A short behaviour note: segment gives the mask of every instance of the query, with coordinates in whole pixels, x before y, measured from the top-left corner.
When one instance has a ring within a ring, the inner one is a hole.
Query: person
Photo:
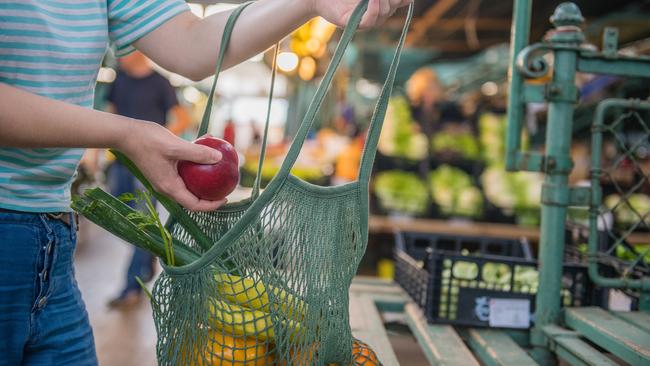
[[[232,145],[234,146],[235,144],[236,129],[235,124],[232,118],[228,118],[224,127],[223,136],[224,140],[228,142]]]
[[[138,50],[118,59],[119,67],[116,77],[108,92],[106,109],[111,112],[136,119],[150,121],[166,126],[168,114],[173,116],[173,122],[167,127],[176,135],[180,135],[190,123],[189,115],[178,102],[175,90],[166,78],[153,70],[150,61]],[[148,282],[153,278],[155,270],[155,257],[148,252],[139,248],[135,247],[126,275],[125,285],[118,296],[108,303],[109,307],[121,307],[134,305],[138,303],[142,296],[142,290],[136,278],[140,278],[143,282]],[[119,196],[125,193],[134,193],[145,189],[143,185],[132,175],[126,167],[118,161],[113,161],[108,170],[108,184],[113,195]],[[130,206],[135,206],[134,202],[128,202]]]
[[[179,159],[210,165],[221,159],[219,151],[183,140],[155,122],[148,122],[92,109],[94,88],[99,67],[110,40],[114,43],[118,57],[127,54],[135,47],[164,68],[194,80],[202,79],[214,73],[222,33],[229,14],[220,12],[201,19],[192,14],[184,0],[24,0],[20,1],[0,0],[0,211],[0,340],[0,365],[97,365],[93,336],[86,311],[74,277],[73,256],[76,238],[76,224],[70,209],[70,184],[84,148],[115,148],[130,157],[156,189],[191,211],[212,211],[225,202],[199,199],[189,191],[178,174],[176,166]],[[258,0],[248,7],[236,24],[224,64],[229,67],[262,52],[315,15],[339,25],[345,24],[359,0]],[[381,23],[399,7],[407,5],[412,0],[369,0],[368,9],[362,19],[362,29]]]

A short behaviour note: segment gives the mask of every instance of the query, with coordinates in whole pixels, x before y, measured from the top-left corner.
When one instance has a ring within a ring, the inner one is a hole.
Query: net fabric
[[[153,289],[154,318],[158,335],[157,356],[160,365],[380,365],[379,361],[367,345],[353,339],[349,323],[349,287],[367,245],[368,199],[368,182],[378,139],[395,76],[400,53],[413,10],[411,5],[405,26],[372,120],[360,167],[358,181],[335,187],[314,186],[291,175],[290,171],[296,160],[346,48],[359,24],[368,2],[363,0],[354,11],[328,69],[280,170],[261,195],[253,198],[241,206],[231,206],[214,213],[188,213],[210,243],[198,243],[196,234],[180,222],[172,221],[169,226],[174,238],[202,252],[199,259],[185,266],[165,268]]]
[[[650,248],[646,240],[650,227],[650,161],[648,152],[650,137],[650,103],[639,101],[631,106],[626,101],[610,100],[613,112],[602,119],[598,119],[594,125],[592,139],[592,185],[599,186],[600,198],[591,208],[591,225],[596,235],[590,235],[589,240],[598,240],[598,252],[591,253],[601,266],[601,271],[604,276],[611,278],[639,279],[650,275]]]
[[[208,263],[195,271],[179,274],[164,272],[154,288],[154,316],[158,333],[158,356],[161,365],[182,365],[213,364],[216,360],[223,362],[225,356],[212,345],[226,338],[242,340],[244,336],[254,338],[253,356],[239,359],[238,365],[323,365],[334,363],[347,366],[351,361],[351,337],[348,314],[348,289],[365,249],[366,241],[362,239],[361,222],[365,217],[360,211],[362,190],[359,184],[350,185],[334,195],[326,195],[296,179],[288,179],[250,224],[249,229],[238,234],[220,260],[215,263]],[[315,216],[319,220],[304,220]],[[193,353],[187,350],[201,350]]]

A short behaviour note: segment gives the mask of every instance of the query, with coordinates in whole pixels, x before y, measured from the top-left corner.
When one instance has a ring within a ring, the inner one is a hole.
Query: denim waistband
[[[43,222],[43,220],[60,223],[67,226],[64,222],[50,216],[47,214],[54,214],[52,213],[40,213],[28,212],[16,211],[0,208],[0,224],[5,223],[39,223]],[[73,213],[67,212],[61,214],[68,215],[72,215]],[[74,223],[74,220],[69,221]]]

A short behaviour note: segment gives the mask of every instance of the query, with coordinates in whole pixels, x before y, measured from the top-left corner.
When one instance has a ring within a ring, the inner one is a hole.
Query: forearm
[[[120,148],[134,123],[131,119],[70,104],[39,96],[0,82],[0,146],[7,147],[75,147]]]
[[[176,17],[163,25],[158,29],[135,43],[138,48],[163,67],[193,79],[199,79],[213,75],[221,40],[222,32],[230,12],[214,14],[201,20],[189,12]],[[258,0],[245,9],[234,29],[226,56],[224,68],[237,64],[263,51],[283,38],[302,24],[316,15],[309,0]],[[177,57],[169,57],[170,52]]]

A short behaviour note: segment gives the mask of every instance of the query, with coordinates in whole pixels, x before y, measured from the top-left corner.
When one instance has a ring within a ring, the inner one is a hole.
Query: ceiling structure
[[[431,51],[435,58],[453,58],[469,56],[496,44],[503,44],[509,42],[513,4],[513,0],[415,0],[415,17],[407,41],[407,47]],[[602,29],[607,26],[613,26],[619,28],[620,45],[650,37],[650,0],[574,0],[581,10],[586,20],[584,28],[589,42],[599,45]],[[551,26],[548,20],[555,7],[566,0],[534,0],[533,5],[531,31],[531,41],[539,41]],[[388,30],[394,37],[378,36],[387,44],[393,44],[401,29],[406,11],[401,10],[384,25],[379,28],[378,34]],[[242,3],[246,0],[189,0],[188,2],[206,5],[220,3]]]
[[[505,0],[416,0],[416,13],[407,42],[408,47],[431,49],[439,51],[440,56],[450,58],[467,56],[494,45],[509,42],[513,7],[513,1]],[[607,26],[619,27],[620,45],[650,37],[650,1],[636,0],[603,1],[591,0],[575,0],[586,19],[583,29],[589,42],[599,45],[602,29]],[[539,41],[551,26],[548,20],[554,10],[563,0],[541,1],[533,1],[531,25],[531,41]],[[404,18],[402,10],[401,17],[393,17],[384,27],[394,33],[398,31]]]

